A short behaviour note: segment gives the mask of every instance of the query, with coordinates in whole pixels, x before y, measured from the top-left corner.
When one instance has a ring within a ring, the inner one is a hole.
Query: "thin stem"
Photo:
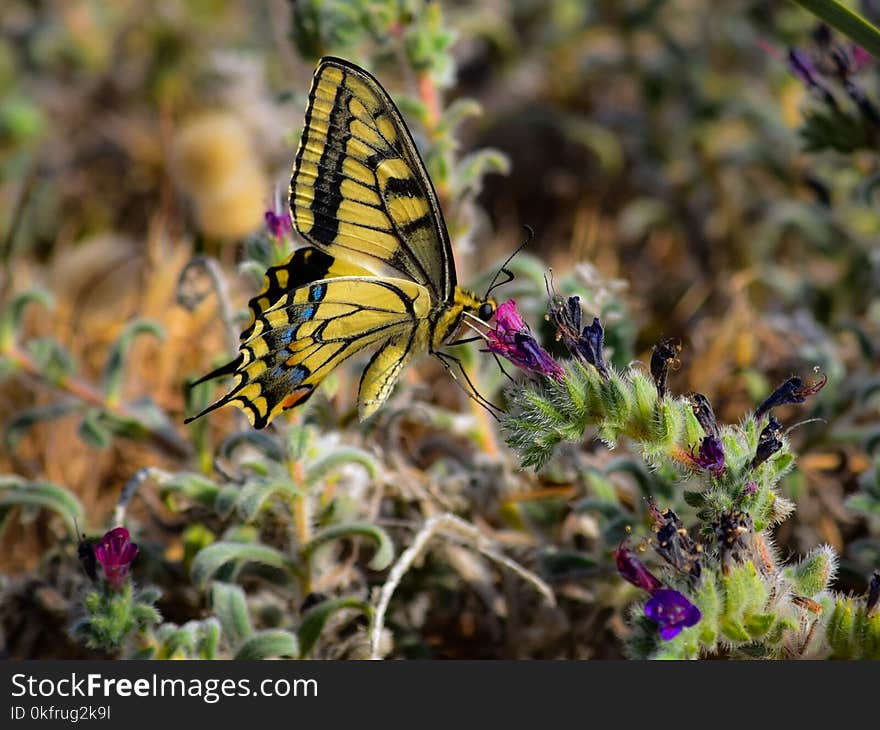
[[[137,421],[145,430],[149,441],[162,450],[177,458],[184,459],[191,456],[191,449],[185,442],[171,438],[168,433],[157,430],[142,422],[137,415],[128,410],[124,405],[109,403],[95,387],[83,380],[67,375],[57,379],[50,379],[39,367],[29,354],[14,344],[0,354],[14,363],[18,369],[52,387],[67,393],[86,404],[95,406],[120,418]]]

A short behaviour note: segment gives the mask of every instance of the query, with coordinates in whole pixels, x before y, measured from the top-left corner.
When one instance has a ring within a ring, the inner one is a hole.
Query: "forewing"
[[[435,302],[450,301],[457,281],[449,240],[435,191],[410,134],[396,106],[375,78],[364,70],[340,59],[324,58],[315,73],[305,123],[291,179],[290,204],[294,227],[307,241],[331,255],[344,258],[378,275],[404,276],[428,288]]]

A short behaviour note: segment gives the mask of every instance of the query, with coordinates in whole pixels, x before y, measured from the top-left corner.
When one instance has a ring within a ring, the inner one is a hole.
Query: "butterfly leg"
[[[472,382],[459,358],[449,354],[434,350],[433,354],[439,359],[451,376],[457,383],[461,384],[452,367],[451,363],[455,363],[460,371],[468,387],[463,387],[463,389],[469,397],[489,412],[492,417],[499,421],[499,415],[503,410],[489,401],[483,396],[479,392]]]

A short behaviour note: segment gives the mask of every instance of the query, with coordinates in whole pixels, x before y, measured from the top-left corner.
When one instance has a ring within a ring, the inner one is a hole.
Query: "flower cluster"
[[[624,579],[636,586],[648,592],[651,596],[644,609],[646,617],[658,624],[659,636],[664,640],[674,639],[684,628],[696,625],[702,617],[700,610],[678,591],[665,587],[659,579],[651,573],[645,565],[622,542],[618,549],[614,554],[619,572]]]
[[[610,376],[604,358],[603,349],[604,331],[598,318],[595,316],[591,325],[581,328],[581,310],[579,297],[573,295],[563,302],[562,297],[552,294],[547,318],[556,326],[556,339],[561,340],[572,356],[593,366],[604,380],[608,380]]]

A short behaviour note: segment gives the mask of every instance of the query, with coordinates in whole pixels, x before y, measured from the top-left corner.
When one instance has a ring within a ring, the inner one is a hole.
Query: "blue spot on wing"
[[[324,297],[326,293],[326,284],[313,284],[310,288],[308,297],[310,302],[320,302]]]
[[[287,385],[292,388],[297,386],[310,375],[310,370],[306,367],[302,365],[297,365],[292,368],[284,364],[274,368],[271,372],[272,377],[285,380]]]

